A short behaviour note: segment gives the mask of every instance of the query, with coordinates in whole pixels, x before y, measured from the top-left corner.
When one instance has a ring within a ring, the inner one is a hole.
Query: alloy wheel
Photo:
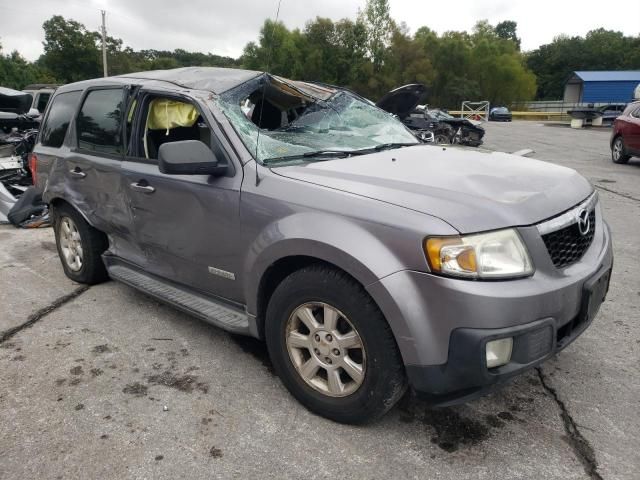
[[[623,139],[619,138],[615,140],[613,148],[613,154],[614,160],[619,161],[623,153],[623,147],[622,140]]]
[[[61,218],[58,230],[59,243],[63,259],[67,267],[72,271],[76,272],[82,269],[83,263],[83,251],[80,233],[74,221],[69,217],[66,216]]]
[[[285,334],[288,354],[297,372],[307,385],[325,395],[332,397],[343,397],[354,393],[363,383],[366,372],[366,357],[365,348],[361,338],[354,326],[342,312],[328,304],[320,302],[312,302],[301,305],[295,309],[288,319]]]

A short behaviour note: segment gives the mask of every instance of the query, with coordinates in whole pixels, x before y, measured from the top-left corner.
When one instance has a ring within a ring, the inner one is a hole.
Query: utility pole
[[[106,77],[108,76],[107,60],[106,45],[106,34],[105,17],[106,11],[101,9],[102,23],[101,29],[102,45],[102,54],[103,72],[103,76]]]

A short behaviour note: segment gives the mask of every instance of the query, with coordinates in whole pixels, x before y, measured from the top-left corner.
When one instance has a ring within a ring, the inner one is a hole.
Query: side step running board
[[[231,332],[249,334],[249,318],[247,314],[241,311],[225,305],[202,295],[195,293],[142,272],[132,267],[118,263],[114,258],[104,258],[110,278],[126,284],[162,301],[170,304],[192,315],[200,318],[207,322]]]

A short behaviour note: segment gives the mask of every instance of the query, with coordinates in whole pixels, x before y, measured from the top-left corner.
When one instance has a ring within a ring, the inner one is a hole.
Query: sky
[[[247,42],[257,40],[260,27],[265,19],[275,17],[279,0],[0,0],[0,42],[5,54],[17,49],[28,60],[35,60],[43,51],[42,43],[44,36],[41,26],[44,21],[56,14],[78,21],[91,30],[98,30],[100,23],[100,9],[107,10],[107,30],[109,35],[122,39],[124,44],[136,49],[173,50],[177,48],[238,57]],[[517,22],[523,50],[531,50],[551,41],[557,34],[583,35],[590,30],[602,27],[619,31],[629,35],[640,35],[640,0],[617,0],[611,3],[588,0],[466,0],[444,1],[422,0],[390,0],[392,17],[398,22],[405,22],[412,32],[422,26],[427,26],[439,33],[452,30],[470,30],[477,21],[485,19],[494,25],[503,20],[513,20]],[[307,20],[320,16],[337,20],[345,17],[354,19],[358,10],[364,6],[365,0],[281,0],[279,19],[290,28],[303,27]]]

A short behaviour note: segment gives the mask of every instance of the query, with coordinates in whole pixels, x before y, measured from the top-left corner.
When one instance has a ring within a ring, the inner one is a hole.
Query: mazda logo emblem
[[[587,235],[589,232],[591,227],[590,223],[589,212],[585,209],[581,209],[577,215],[577,223],[580,234],[583,236]]]

